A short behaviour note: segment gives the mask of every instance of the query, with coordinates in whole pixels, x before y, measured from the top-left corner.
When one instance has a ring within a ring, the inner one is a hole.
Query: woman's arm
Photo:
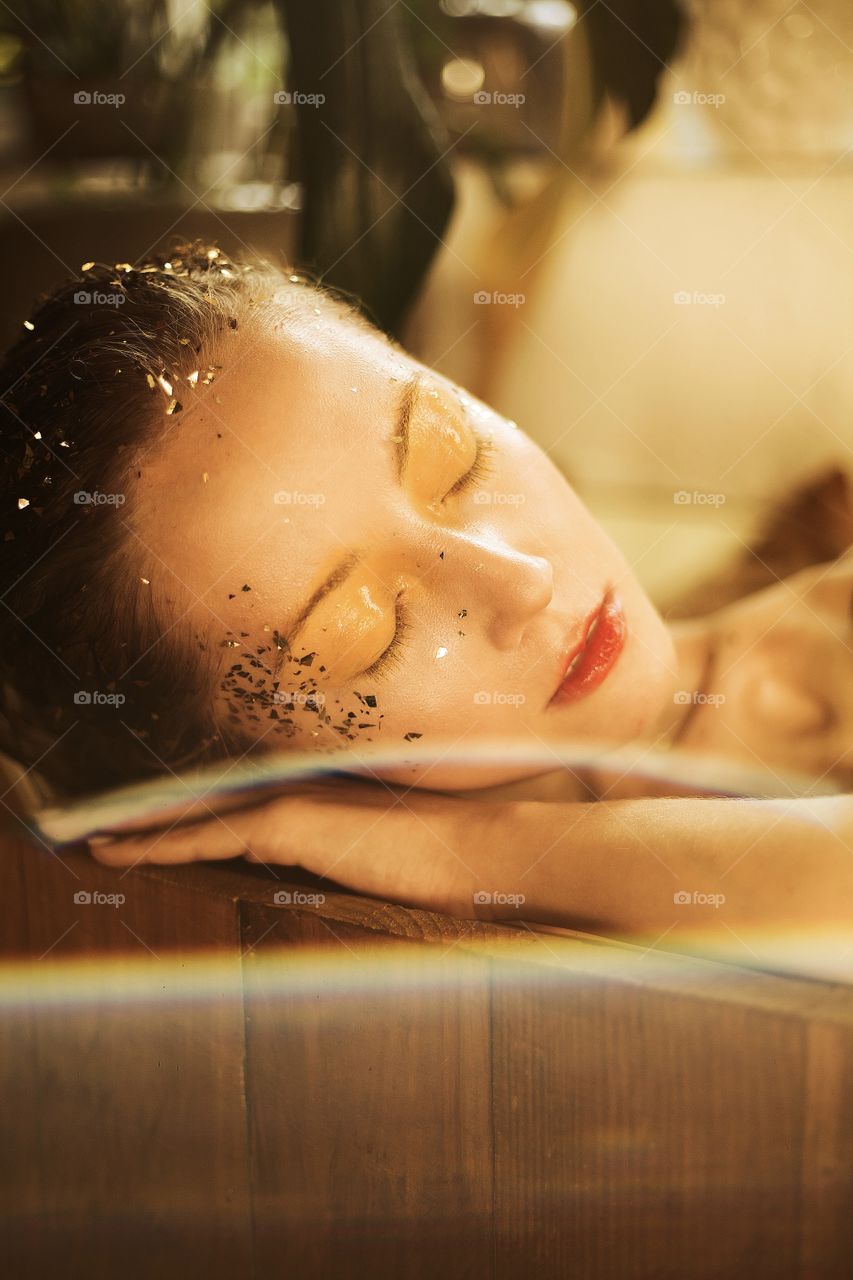
[[[558,813],[559,807],[520,802],[515,819],[528,847],[540,852],[520,881],[528,886],[523,918],[540,923],[572,926],[656,949],[698,954],[706,958],[832,980],[853,981],[853,795],[782,800],[677,798],[617,801],[575,807],[575,814]]]
[[[721,920],[731,929],[784,931],[795,928],[840,926],[853,932],[853,795],[816,798],[760,799],[653,798],[561,806],[521,801],[513,805],[515,839],[530,853],[516,883],[526,886],[525,917],[529,920],[651,938],[681,919],[687,909],[690,929],[716,928]]]
[[[657,798],[561,804],[535,801],[483,802],[436,793],[353,782],[317,785],[241,810],[163,832],[126,836],[91,849],[98,860],[122,867],[141,862],[179,862],[241,856],[268,864],[297,865],[348,888],[411,905],[471,918],[536,922],[591,931],[676,950],[697,950],[751,964],[769,938],[833,932],[853,940],[853,796],[782,799]]]

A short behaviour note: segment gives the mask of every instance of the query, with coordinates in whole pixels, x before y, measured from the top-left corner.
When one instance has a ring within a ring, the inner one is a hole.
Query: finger
[[[126,821],[100,825],[92,839],[105,835],[123,836],[162,830],[177,824],[203,823],[216,816],[254,809],[290,797],[326,797],[332,800],[344,796],[363,795],[366,801],[376,803],[387,791],[370,783],[353,778],[309,779],[295,783],[268,784],[262,787],[246,788],[229,792],[192,795],[185,799]]]
[[[205,860],[221,860],[241,856],[246,853],[251,835],[251,822],[248,815],[219,816],[186,828],[176,824],[174,828],[113,837],[94,837],[87,842],[92,855],[97,861],[114,866],[131,866],[145,863],[172,864]]]
[[[124,828],[97,834],[87,841],[92,857],[106,865],[129,866],[146,863],[171,864],[209,859],[219,860],[242,856],[259,863],[278,862],[297,866],[296,858],[290,859],[289,850],[299,844],[294,833],[301,820],[303,830],[309,829],[321,810],[335,798],[340,803],[344,798],[330,785],[309,784],[298,789],[289,788],[285,794],[253,794],[250,808],[244,794],[239,808],[235,806],[191,823],[183,815],[169,825],[150,828],[141,830]]]

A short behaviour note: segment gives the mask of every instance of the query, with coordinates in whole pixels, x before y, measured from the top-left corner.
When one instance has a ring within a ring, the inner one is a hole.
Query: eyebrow
[[[401,389],[397,405],[394,431],[385,440],[391,447],[391,455],[398,481],[402,481],[409,453],[410,424],[413,405],[421,378],[419,373],[414,372],[406,381]],[[362,552],[353,552],[342,561],[313,593],[292,622],[288,637],[279,636],[279,647],[290,650],[311,614],[320,602],[331,592],[347,580],[364,558]]]

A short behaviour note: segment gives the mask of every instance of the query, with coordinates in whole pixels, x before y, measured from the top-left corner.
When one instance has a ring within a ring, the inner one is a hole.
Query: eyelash
[[[460,480],[455,483],[445,496],[444,501],[450,496],[466,491],[491,471],[496,450],[491,441],[477,436],[477,451],[471,468]]]
[[[362,676],[374,677],[386,673],[400,661],[403,646],[403,635],[412,626],[398,596],[396,604],[396,628],[392,640],[379,659],[363,672]],[[478,436],[478,446],[474,461],[468,472],[452,486],[443,499],[466,491],[491,471],[496,450],[492,442]]]
[[[403,643],[403,634],[409,629],[411,624],[398,596],[395,607],[396,623],[394,635],[390,643],[379,659],[363,672],[362,676],[374,677],[391,669],[400,660]]]

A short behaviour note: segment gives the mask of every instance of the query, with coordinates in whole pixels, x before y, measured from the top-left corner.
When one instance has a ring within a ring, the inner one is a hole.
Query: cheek
[[[390,727],[394,735],[404,737],[410,731],[432,736],[443,735],[457,736],[470,726],[472,713],[480,709],[475,704],[478,677],[461,664],[453,661],[451,653],[439,660],[433,655],[442,650],[431,643],[423,653],[409,660],[401,670],[370,686],[366,680],[359,688],[370,688],[375,693],[378,707],[385,712],[383,736]]]
[[[493,666],[490,656],[484,649],[476,653],[472,648],[465,664],[450,659],[430,660],[396,678],[395,684],[384,697],[378,692],[378,701],[394,724],[451,739],[463,734],[466,740],[489,735],[511,735],[529,719],[534,702],[529,689],[530,677],[514,680]],[[442,672],[443,661],[448,664]]]

